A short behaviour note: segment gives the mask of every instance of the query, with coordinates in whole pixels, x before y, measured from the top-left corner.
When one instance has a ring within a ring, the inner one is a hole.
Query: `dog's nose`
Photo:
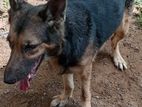
[[[12,84],[16,83],[16,78],[13,77],[15,76],[8,74],[10,75],[4,74],[4,82],[8,84]]]
[[[4,78],[4,83],[11,84],[12,84],[16,83],[16,79],[6,78]]]

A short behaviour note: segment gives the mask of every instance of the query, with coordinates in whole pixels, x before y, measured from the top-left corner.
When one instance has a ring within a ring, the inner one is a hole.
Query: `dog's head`
[[[38,6],[34,6],[28,3],[23,0],[9,0],[10,2],[9,18],[10,28],[9,34],[7,38],[8,41],[11,49],[11,55],[5,70],[4,75],[4,82],[9,84],[13,84],[19,81],[20,81],[21,85],[21,89],[27,89],[29,84],[28,82],[34,75],[35,74],[38,67],[43,59],[43,57],[45,53],[49,56],[53,56],[58,54],[60,53],[63,41],[64,33],[64,16],[66,4],[66,0],[49,0],[47,4]]]

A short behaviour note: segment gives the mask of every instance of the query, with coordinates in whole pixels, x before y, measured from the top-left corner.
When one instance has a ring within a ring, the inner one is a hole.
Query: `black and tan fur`
[[[125,61],[122,57],[119,51],[119,43],[124,37],[128,31],[129,25],[132,9],[133,0],[67,0],[49,0],[47,4],[37,6],[33,6],[23,0],[10,0],[9,21],[10,25],[10,29],[8,39],[11,49],[11,56],[8,63],[5,71],[4,80],[7,83],[12,84],[22,79],[27,76],[30,70],[33,66],[35,62],[41,58],[42,60],[45,54],[49,59],[49,65],[50,65],[61,73],[63,77],[64,85],[64,90],[62,95],[55,96],[51,103],[51,107],[57,106],[58,104],[59,107],[63,106],[68,102],[68,98],[72,97],[74,88],[73,74],[79,74],[81,81],[82,103],[82,107],[91,107],[91,97],[90,86],[92,67],[92,62],[94,57],[107,39],[111,38],[112,49],[113,53],[113,57],[115,65],[121,70],[127,69],[127,65]]]

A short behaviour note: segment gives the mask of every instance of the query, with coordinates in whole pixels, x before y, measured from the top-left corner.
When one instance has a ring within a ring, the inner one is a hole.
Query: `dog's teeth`
[[[32,75],[31,77],[31,73],[30,75],[29,73],[28,78],[31,79]]]

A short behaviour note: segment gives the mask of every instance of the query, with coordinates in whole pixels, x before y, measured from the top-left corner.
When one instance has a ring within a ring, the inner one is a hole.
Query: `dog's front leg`
[[[56,107],[56,106],[60,107],[64,107],[67,103],[70,97],[72,97],[74,88],[73,74],[65,74],[63,75],[64,89],[63,94],[55,96],[54,98],[53,96],[53,101],[51,103],[51,107]]]
[[[81,76],[81,81],[82,93],[82,97],[81,95],[82,99],[82,107],[91,107],[91,88],[90,90],[91,79],[92,65],[92,64],[88,65],[85,66],[83,71],[80,76]]]

